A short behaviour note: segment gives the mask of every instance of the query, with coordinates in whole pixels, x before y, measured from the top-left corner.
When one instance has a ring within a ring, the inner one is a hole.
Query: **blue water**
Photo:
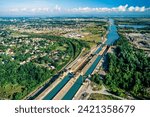
[[[91,66],[86,72],[85,74],[86,76],[91,75],[94,70],[101,59],[103,57],[99,55],[98,56]]]
[[[85,80],[87,76],[91,75],[94,70],[99,62],[102,58],[102,56],[98,55],[98,56],[91,66],[90,67],[86,72],[84,75],[85,76],[83,79],[83,76],[79,76],[79,77],[72,87],[69,90],[62,99],[63,100],[71,100],[74,96],[81,86],[83,81]],[[107,36],[107,40],[105,44],[108,45],[112,45],[119,37],[118,32],[117,34],[117,29],[114,23],[114,20],[113,19],[109,19],[109,21],[111,25],[109,27],[109,32]],[[48,95],[44,97],[44,100],[49,100],[53,99],[56,94],[61,90],[70,79],[69,73],[53,90],[48,94],[46,94]],[[96,54],[97,54],[101,51],[102,47],[103,46],[99,47],[95,53]],[[106,49],[105,52],[103,53],[106,53]]]
[[[36,98],[38,96],[48,87],[60,76],[60,73],[58,73],[58,74],[53,76],[49,81],[49,82],[44,85],[41,89],[32,96],[28,98],[28,100],[32,100]]]
[[[107,36],[107,39],[106,44],[109,45],[113,45],[116,40],[118,40],[119,36],[117,32],[117,29],[115,23],[114,25],[114,20],[113,19],[109,19],[110,24],[109,28],[109,32]]]
[[[99,47],[94,54],[98,54],[102,49],[102,47]]]
[[[71,77],[73,77],[68,74],[56,87],[43,98],[43,100],[52,100],[55,96],[65,85],[70,79]]]
[[[85,76],[83,79],[83,76],[80,76],[74,84],[62,99],[63,100],[71,100],[74,96],[81,86],[83,81],[81,80],[85,80],[87,76],[91,75],[94,70],[99,62],[102,58],[102,56],[98,55],[98,56],[91,66],[90,67],[86,72],[84,76]],[[119,39],[119,34],[118,36],[116,25],[115,26],[114,21],[113,19],[109,19],[109,21],[111,25],[109,27],[109,32],[107,36],[107,40],[105,44],[109,46],[109,45],[113,45],[114,42]],[[93,54],[97,54],[101,51],[102,47],[103,46],[99,47],[95,53]],[[107,50],[105,50],[104,54],[105,54]]]
[[[82,78],[84,77],[82,76],[80,76],[74,84],[65,95],[62,99],[63,100],[71,100],[74,96],[81,86],[82,84],[82,80],[86,80]]]
[[[79,89],[86,78],[86,76],[91,75],[94,70],[101,59],[103,57],[99,55],[98,56],[94,62],[90,67],[85,74],[85,77],[81,76],[80,76],[74,84],[69,90],[66,94],[62,99],[63,100],[71,100]]]
[[[118,25],[119,27],[124,28],[134,28],[135,29],[149,27],[145,25]]]

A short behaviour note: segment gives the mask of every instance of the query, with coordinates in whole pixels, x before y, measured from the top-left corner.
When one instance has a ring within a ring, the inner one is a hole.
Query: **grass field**
[[[96,93],[92,93],[94,94],[91,94],[88,100],[118,100],[118,98],[112,97],[114,96],[100,94]]]

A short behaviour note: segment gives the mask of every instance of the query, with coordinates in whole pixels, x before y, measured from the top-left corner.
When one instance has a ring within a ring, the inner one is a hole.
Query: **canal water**
[[[101,59],[103,57],[99,55],[98,56],[96,59],[87,71],[86,70],[85,76],[87,76],[91,75],[94,70]]]
[[[62,99],[63,100],[71,100],[74,96],[81,86],[83,82],[82,80],[85,80],[82,78],[84,77],[80,75],[76,82],[74,84],[65,95]]]
[[[149,27],[146,25],[118,25],[119,27],[124,28],[133,28],[136,29]]]
[[[114,21],[113,19],[109,19],[110,26],[109,27],[109,32],[107,36],[107,40],[105,44],[109,46],[109,45],[113,45],[115,41],[119,39],[119,34],[118,36],[116,25],[115,26]],[[80,76],[78,79],[66,94],[62,99],[63,100],[71,100],[77,92],[81,86],[83,81],[87,77],[83,78],[83,76]],[[90,67],[86,72],[84,76],[87,76],[92,74],[92,73],[101,59],[102,59],[103,56],[98,55],[98,56],[91,66]],[[93,54],[97,54],[101,51],[102,47],[99,47],[95,53]],[[104,55],[106,52],[105,50]]]
[[[102,47],[100,47],[95,51],[94,55],[99,53],[102,49]]]
[[[56,95],[65,85],[70,79],[70,78],[74,77],[69,74],[57,85],[54,89],[51,89],[53,90],[49,92],[43,99],[44,100],[52,100]]]
[[[60,77],[60,73],[58,73],[58,74],[53,76],[48,82],[49,83],[47,83],[41,88],[32,96],[27,98],[29,100],[33,100],[37,97],[47,88],[58,78]]]
[[[106,45],[113,45],[115,41],[119,39],[119,34],[118,36],[116,25],[114,24],[114,20],[113,19],[109,19],[110,26],[109,27],[108,32],[109,30],[107,37]]]
[[[62,99],[63,100],[71,100],[77,92],[81,86],[83,81],[86,79],[86,76],[91,75],[94,70],[99,62],[102,58],[102,56],[98,55],[98,56],[91,66],[90,67],[86,72],[84,76],[79,76],[79,77],[72,87],[69,90]],[[109,45],[113,45],[116,40],[119,39],[119,34],[118,36],[116,25],[115,26],[114,21],[113,19],[109,19],[109,21],[110,25],[108,30],[109,30],[107,37],[107,40],[105,44],[109,46]],[[71,78],[67,75],[52,91],[48,94],[46,95],[48,96],[44,97],[44,100],[49,100],[53,99],[53,98],[70,79]],[[98,50],[94,53],[97,54],[101,51],[103,44],[102,46],[98,48]],[[103,52],[106,53],[106,52],[107,51]]]
[[[103,57],[99,55],[98,56],[94,62],[87,71],[84,76],[86,77],[84,77],[80,75],[80,76],[74,84],[65,95],[62,99],[63,100],[71,100],[77,92],[83,83],[83,81],[88,77],[86,76],[91,75],[94,70],[101,59]]]

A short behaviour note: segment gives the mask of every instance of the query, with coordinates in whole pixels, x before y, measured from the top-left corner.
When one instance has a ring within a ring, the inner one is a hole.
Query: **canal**
[[[81,86],[83,82],[86,78],[87,76],[91,75],[94,70],[99,62],[105,54],[106,53],[108,48],[104,51],[104,52],[102,56],[98,55],[98,56],[91,66],[90,67],[86,72],[84,75],[85,76],[79,76],[79,77],[75,83],[74,84],[65,95],[62,99],[63,100],[71,100],[75,95]],[[119,34],[118,36],[116,25],[115,26],[114,21],[113,19],[109,19],[110,26],[109,26],[108,30],[109,32],[107,36],[107,41],[104,43],[109,46],[113,45],[115,41],[119,39]],[[102,46],[98,48],[96,52],[93,54],[98,54],[101,50],[103,45]]]
[[[57,86],[53,89],[51,89],[53,90],[49,92],[43,99],[44,100],[52,100],[56,95],[65,85],[69,80],[73,77],[72,74],[68,73],[68,74]]]
[[[119,39],[119,34],[118,36],[117,28],[115,24],[113,19],[109,19],[110,26],[109,27],[108,31],[109,31],[107,35],[107,38],[106,45],[110,45],[109,46],[114,44],[115,41]]]
[[[81,86],[83,82],[87,77],[87,76],[91,75],[94,70],[101,59],[102,59],[103,55],[107,52],[106,50],[102,56],[98,55],[96,59],[86,72],[83,76],[80,75],[76,82],[74,84],[65,95],[62,99],[63,100],[71,100],[77,92]],[[108,30],[109,31],[107,37],[107,41],[104,43],[109,46],[114,44],[114,42],[119,38],[119,34],[118,36],[116,25],[115,26],[114,21],[113,19],[109,19],[109,23],[110,23]],[[45,100],[50,100],[54,98],[57,93],[61,90],[70,79],[73,76],[69,76],[69,73],[56,87],[43,98]],[[98,54],[101,50],[104,45],[101,45],[94,54]]]
[[[71,100],[74,96],[81,86],[83,82],[82,79],[83,81],[83,76],[80,75],[79,77],[74,84],[65,95],[62,99],[63,100]]]

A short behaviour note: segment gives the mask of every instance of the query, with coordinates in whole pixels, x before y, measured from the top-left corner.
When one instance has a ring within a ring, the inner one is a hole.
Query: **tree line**
[[[104,81],[111,91],[112,92],[120,96],[125,96],[125,94],[129,94],[137,98],[144,99],[150,98],[150,90],[149,92],[150,84],[150,58],[144,51],[136,49],[133,45],[131,45],[126,38],[120,35],[120,39],[116,42],[116,46],[117,46],[113,54],[108,54],[108,68],[106,77]]]

